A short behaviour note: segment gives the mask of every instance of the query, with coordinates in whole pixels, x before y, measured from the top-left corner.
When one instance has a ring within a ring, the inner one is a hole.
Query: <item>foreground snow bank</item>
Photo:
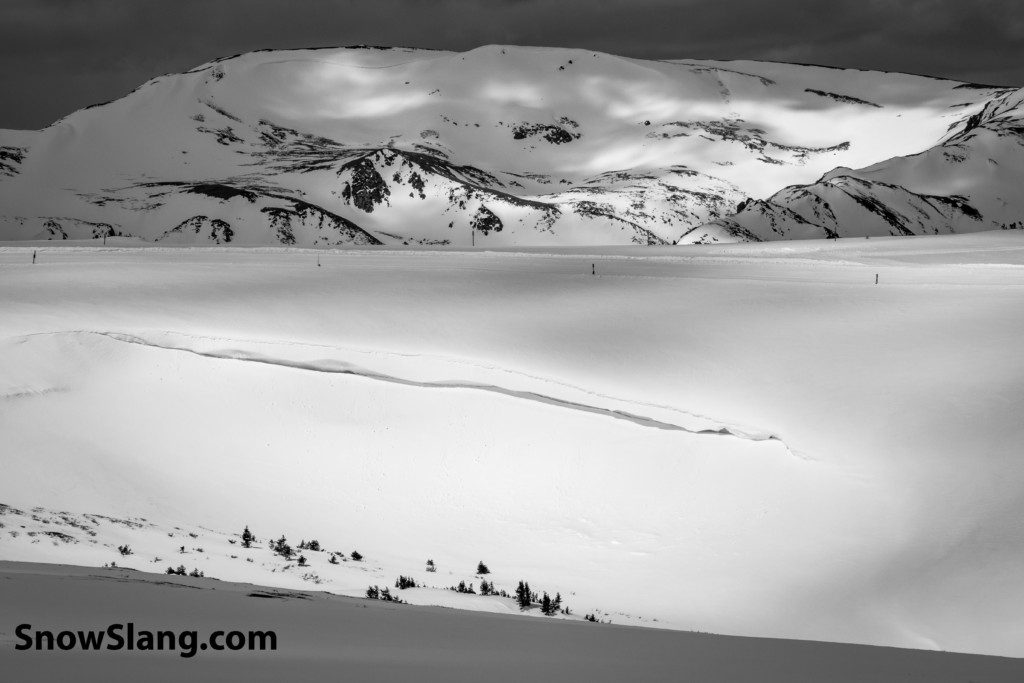
[[[362,681],[417,680],[425,683],[467,681],[676,681],[693,671],[709,682],[823,680],[835,682],[925,680],[941,683],[980,679],[999,683],[1020,680],[1021,661],[1001,658],[821,643],[739,638],[595,624],[544,621],[348,599],[317,592],[288,590],[186,577],[167,577],[133,571],[0,562],[0,601],[13,625],[30,622],[33,631],[103,630],[112,624],[133,623],[138,631],[197,632],[173,652],[73,651],[54,653],[13,650],[21,641],[12,632],[1,635],[0,667],[15,680],[27,682],[63,680],[143,680],[153,682],[195,680],[281,681],[298,676],[304,680],[332,680],[339,676]],[[179,655],[204,642],[217,630],[275,632],[276,651],[218,651],[197,648],[192,658]]]

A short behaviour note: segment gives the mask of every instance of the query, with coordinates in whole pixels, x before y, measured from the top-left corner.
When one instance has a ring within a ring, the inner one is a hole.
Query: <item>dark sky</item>
[[[674,58],[760,59],[912,72],[1001,85],[1024,86],[1024,2],[1013,0],[166,0],[0,0],[0,128],[39,128],[82,106],[119,97],[155,75],[185,70],[213,58],[254,49],[364,44],[413,46],[463,50],[490,43],[578,47],[635,57]]]

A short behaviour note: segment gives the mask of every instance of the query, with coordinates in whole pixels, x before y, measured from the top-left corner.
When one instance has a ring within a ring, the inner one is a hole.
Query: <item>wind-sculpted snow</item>
[[[455,380],[439,381],[420,381],[403,378],[375,371],[338,359],[307,361],[271,356],[238,348],[246,346],[246,342],[240,341],[233,350],[199,349],[180,344],[171,344],[170,339],[181,339],[181,335],[165,332],[163,343],[137,336],[111,332],[96,332],[83,334],[97,334],[123,342],[192,353],[212,358],[260,363],[316,372],[352,375],[385,382],[429,389],[468,389],[499,394],[525,400],[535,401],[571,410],[576,410],[628,421],[641,426],[658,429],[688,432],[693,434],[727,436],[754,441],[779,440],[775,435],[732,426],[683,426],[620,409],[587,404],[552,395],[476,382]],[[707,418],[681,414],[685,419],[702,423],[709,422]],[[603,397],[613,404],[626,403],[610,397]],[[582,393],[578,388],[565,387],[574,393]],[[84,333],[71,331],[72,335]],[[543,382],[550,387],[551,382]]]
[[[72,339],[94,336],[160,349],[190,353],[210,358],[259,363],[314,372],[357,376],[373,380],[426,389],[466,389],[497,394],[627,421],[643,427],[711,436],[725,436],[754,441],[779,441],[778,437],[764,431],[731,425],[708,417],[688,414],[673,408],[632,403],[543,378],[515,373],[500,368],[449,362],[445,364],[450,373],[468,369],[481,377],[514,378],[519,383],[520,389],[477,381],[453,379],[443,380],[410,379],[368,368],[337,357],[341,350],[294,343],[283,345],[241,340],[202,338],[170,332],[150,337],[115,332],[69,331],[24,337],[24,341],[41,336],[66,336]],[[269,355],[259,349],[276,348],[299,356]],[[8,394],[4,398],[31,396],[37,392]],[[545,387],[552,393],[522,388],[526,386]],[[309,360],[327,353],[332,357]],[[652,414],[639,414],[646,409]]]
[[[753,62],[643,61],[580,50],[485,46],[465,53],[373,48],[263,51],[227,58],[151,80],[123,98],[81,110],[38,132],[0,131],[0,239],[74,239],[89,235],[45,222],[56,216],[148,241],[184,234],[183,222],[208,220],[210,225],[187,231],[194,244],[227,244],[212,221],[231,226],[231,244],[316,246],[325,244],[470,245],[476,246],[711,243],[781,238],[968,231],[1019,223],[1018,199],[1006,192],[983,197],[950,189],[979,175],[1011,187],[1022,169],[981,149],[968,149],[978,126],[994,133],[1002,146],[1015,146],[1020,133],[1012,92],[917,76]],[[777,191],[810,184],[857,167],[852,176],[902,188],[906,193],[858,192],[862,210],[837,211],[835,224],[811,214],[828,214],[829,205],[800,208]],[[917,187],[914,170],[875,179],[870,166],[895,157],[920,154],[941,144],[944,154],[959,161],[944,188]],[[232,201],[258,194],[256,187],[316,208],[342,229],[289,228],[277,206],[268,214],[237,210]],[[963,221],[957,210],[921,208],[922,197],[971,206],[980,219]],[[169,216],[161,186],[194,188]],[[912,213],[904,230],[884,216]],[[763,200],[773,204],[769,211],[740,211]]]

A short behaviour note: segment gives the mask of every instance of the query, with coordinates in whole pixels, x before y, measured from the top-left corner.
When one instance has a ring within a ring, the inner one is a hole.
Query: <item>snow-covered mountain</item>
[[[989,100],[980,111],[953,123],[948,134],[936,145],[920,153],[888,159],[860,170],[839,167],[812,184],[785,188],[768,199],[744,202],[738,215],[717,220],[713,226],[763,239],[959,233],[1024,227],[1024,211],[1018,190],[1024,169],[1024,90],[1009,90]]]
[[[491,246],[546,244],[663,244],[850,235],[962,232],[1020,225],[1024,208],[1011,192],[1024,166],[1020,153],[1021,92],[908,75],[755,62],[644,61],[581,50],[488,46],[462,53],[405,49],[354,48],[256,52],[204,64],[188,72],[155,78],[123,98],[73,113],[42,131],[0,131],[0,239],[76,239],[118,235],[162,242],[259,245],[440,244]]]

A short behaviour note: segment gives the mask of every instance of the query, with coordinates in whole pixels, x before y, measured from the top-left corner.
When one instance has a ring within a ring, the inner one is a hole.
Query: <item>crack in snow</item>
[[[686,414],[693,418],[713,422],[716,427],[702,428],[689,427],[630,411],[594,405],[534,391],[509,388],[494,384],[464,380],[432,381],[410,379],[369,369],[341,360],[328,360],[306,361],[271,356],[244,350],[203,350],[166,342],[160,342],[137,335],[124,333],[81,330],[62,332],[37,333],[48,336],[83,334],[104,337],[115,341],[159,349],[182,352],[213,359],[249,362],[314,372],[353,376],[403,386],[443,390],[449,389],[479,391],[525,400],[629,422],[642,427],[707,436],[724,436],[752,442],[774,441],[779,443],[792,455],[804,460],[813,459],[793,449],[776,435],[764,432],[752,432],[739,427],[725,424],[708,417]],[[597,397],[617,401],[621,400],[591,392],[585,392]],[[560,383],[525,374],[528,378],[558,384]],[[650,405],[654,408],[682,412],[671,407]],[[586,391],[566,384],[569,389]],[[498,370],[489,366],[483,369]]]

